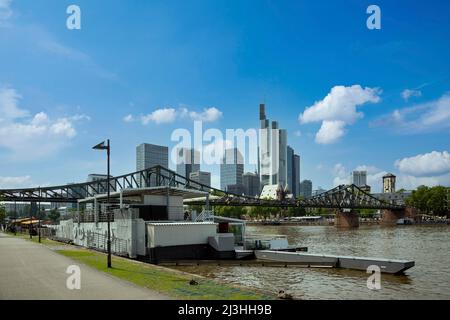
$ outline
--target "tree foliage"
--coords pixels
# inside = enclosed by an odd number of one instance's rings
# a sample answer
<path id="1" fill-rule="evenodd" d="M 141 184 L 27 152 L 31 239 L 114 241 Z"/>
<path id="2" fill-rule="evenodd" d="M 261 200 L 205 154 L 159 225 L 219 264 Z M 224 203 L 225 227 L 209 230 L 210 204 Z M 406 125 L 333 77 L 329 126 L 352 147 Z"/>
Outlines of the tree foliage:
<path id="1" fill-rule="evenodd" d="M 435 215 L 442 216 L 449 213 L 448 200 L 448 194 L 450 193 L 450 189 L 442 186 L 429 187 L 425 186 L 421 186 L 414 190 L 411 196 L 406 199 L 406 204 L 416 208 L 422 212 Z"/>
<path id="2" fill-rule="evenodd" d="M 0 223 L 3 223 L 6 217 L 6 211 L 4 206 L 0 203 Z"/>
<path id="3" fill-rule="evenodd" d="M 57 209 L 53 209 L 53 211 L 52 209 L 48 215 L 49 219 L 54 222 L 57 222 L 60 217 L 60 214 L 58 210 Z"/>

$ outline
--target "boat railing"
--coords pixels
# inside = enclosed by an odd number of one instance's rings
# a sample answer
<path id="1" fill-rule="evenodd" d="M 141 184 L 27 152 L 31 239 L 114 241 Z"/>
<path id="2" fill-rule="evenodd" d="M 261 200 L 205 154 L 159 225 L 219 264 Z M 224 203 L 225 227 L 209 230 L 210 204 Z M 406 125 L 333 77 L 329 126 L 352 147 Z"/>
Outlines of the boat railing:
<path id="1" fill-rule="evenodd" d="M 276 239 L 287 239 L 287 236 L 285 235 L 279 235 L 265 234 L 261 235 L 255 234 L 251 234 L 247 235 L 244 235 L 244 239 L 247 240 L 261 240 L 268 241 Z"/>
<path id="2" fill-rule="evenodd" d="M 283 247 L 288 244 L 287 237 L 286 235 L 269 235 L 265 234 L 267 235 L 245 235 L 244 240 L 244 248 L 248 250 L 253 250 L 257 249 L 260 250 L 264 250 L 271 249 L 274 243 L 280 243 L 280 239 Z"/>

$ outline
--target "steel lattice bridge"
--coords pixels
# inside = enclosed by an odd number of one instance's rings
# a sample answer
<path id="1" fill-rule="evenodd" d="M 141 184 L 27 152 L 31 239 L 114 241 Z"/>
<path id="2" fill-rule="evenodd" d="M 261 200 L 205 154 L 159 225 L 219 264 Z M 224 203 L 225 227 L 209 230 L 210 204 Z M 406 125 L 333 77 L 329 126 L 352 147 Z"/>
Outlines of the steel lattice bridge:
<path id="1" fill-rule="evenodd" d="M 137 189 L 142 185 L 156 187 L 174 187 L 202 191 L 209 194 L 209 196 L 190 200 L 189 205 L 203 205 L 208 204 L 212 206 L 255 206 L 280 207 L 355 209 L 386 209 L 395 210 L 404 209 L 405 206 L 385 202 L 373 196 L 354 185 L 341 185 L 319 195 L 306 199 L 284 199 L 272 200 L 234 194 L 202 184 L 189 179 L 161 166 L 157 166 L 143 170 L 110 178 L 110 191 L 115 192 L 127 189 Z M 106 193 L 107 185 L 107 179 L 75 184 L 34 188 L 14 189 L 0 189 L 0 201 L 31 202 L 46 202 L 75 203 L 84 198 Z"/>

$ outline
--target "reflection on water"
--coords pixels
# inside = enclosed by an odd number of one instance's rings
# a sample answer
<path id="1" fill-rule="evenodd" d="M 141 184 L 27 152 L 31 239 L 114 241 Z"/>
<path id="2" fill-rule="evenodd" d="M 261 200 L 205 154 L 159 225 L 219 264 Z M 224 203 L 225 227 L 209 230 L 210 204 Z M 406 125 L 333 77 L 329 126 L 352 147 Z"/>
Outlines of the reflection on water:
<path id="1" fill-rule="evenodd" d="M 286 234 L 291 244 L 307 246 L 310 253 L 321 253 L 415 260 L 416 266 L 406 271 L 404 276 L 381 274 L 381 291 L 369 290 L 366 285 L 368 274 L 354 270 L 293 267 L 227 267 L 209 266 L 181 267 L 182 270 L 276 292 L 281 289 L 290 291 L 295 298 L 306 299 L 450 299 L 450 225 L 416 225 L 396 227 L 365 226 L 352 230 L 339 230 L 332 226 L 248 226 L 247 231 L 251 233 L 266 234 Z"/>

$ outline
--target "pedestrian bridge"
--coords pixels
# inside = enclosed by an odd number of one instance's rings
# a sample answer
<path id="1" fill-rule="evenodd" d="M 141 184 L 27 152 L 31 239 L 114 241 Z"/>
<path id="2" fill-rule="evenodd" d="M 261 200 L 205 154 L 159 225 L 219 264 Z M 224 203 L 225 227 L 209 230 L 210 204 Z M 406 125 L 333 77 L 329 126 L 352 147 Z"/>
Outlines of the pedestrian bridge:
<path id="1" fill-rule="evenodd" d="M 209 196 L 185 200 L 185 204 L 195 205 L 246 206 L 260 206 L 281 207 L 348 209 L 371 209 L 404 210 L 405 206 L 383 201 L 362 190 L 355 185 L 341 185 L 319 195 L 306 199 L 300 199 L 288 198 L 281 194 L 277 199 L 264 199 L 230 193 L 198 183 L 161 166 L 156 166 L 148 169 L 109 178 L 110 192 L 118 192 L 122 190 L 137 189 L 151 186 L 173 188 L 182 188 L 205 192 Z M 75 203 L 82 199 L 107 193 L 108 179 L 96 181 L 55 186 L 14 189 L 0 189 L 0 200 L 5 201 L 32 202 L 48 202 Z"/>

